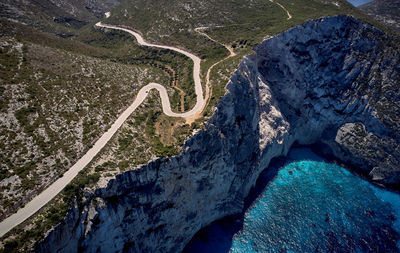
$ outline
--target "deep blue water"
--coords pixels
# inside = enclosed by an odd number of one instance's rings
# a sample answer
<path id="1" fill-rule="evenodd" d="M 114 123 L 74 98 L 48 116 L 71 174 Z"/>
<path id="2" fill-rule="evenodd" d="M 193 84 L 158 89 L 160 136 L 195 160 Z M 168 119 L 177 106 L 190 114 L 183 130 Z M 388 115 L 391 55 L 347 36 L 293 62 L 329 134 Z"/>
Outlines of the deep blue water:
<path id="1" fill-rule="evenodd" d="M 186 248 L 186 252 L 316 252 L 400 252 L 400 195 L 376 187 L 337 165 L 326 162 L 306 149 L 299 149 L 291 152 L 290 159 L 296 162 L 290 162 L 278 171 L 276 175 L 247 210 L 242 217 L 227 219 L 217 222 L 205 229 L 196 236 Z"/>
<path id="2" fill-rule="evenodd" d="M 357 7 L 357 6 L 367 3 L 371 2 L 373 0 L 347 0 L 348 2 Z"/>

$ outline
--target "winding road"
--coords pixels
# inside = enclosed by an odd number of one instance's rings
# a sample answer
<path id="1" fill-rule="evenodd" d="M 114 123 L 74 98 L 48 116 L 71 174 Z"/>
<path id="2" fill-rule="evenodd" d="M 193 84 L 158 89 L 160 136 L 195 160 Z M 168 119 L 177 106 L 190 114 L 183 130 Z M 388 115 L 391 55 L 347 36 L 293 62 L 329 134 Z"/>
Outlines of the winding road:
<path id="1" fill-rule="evenodd" d="M 205 102 L 203 96 L 203 92 L 201 84 L 200 71 L 200 67 L 201 59 L 195 55 L 181 49 L 169 46 L 147 43 L 139 33 L 129 29 L 113 25 L 104 24 L 99 21 L 95 26 L 111 29 L 119 30 L 124 31 L 134 36 L 140 45 L 145 46 L 166 49 L 175 51 L 184 55 L 188 57 L 192 60 L 194 64 L 193 69 L 193 77 L 195 85 L 195 91 L 197 98 L 196 104 L 190 111 L 182 113 L 178 113 L 172 112 L 168 95 L 167 91 L 163 85 L 155 83 L 151 83 L 145 86 L 140 90 L 134 103 L 137 101 L 143 102 L 146 97 L 151 89 L 155 89 L 159 91 L 161 99 L 163 112 L 168 116 L 175 117 L 187 117 L 192 116 L 196 114 L 201 111 Z"/>
<path id="2" fill-rule="evenodd" d="M 206 103 L 203 97 L 203 93 L 200 76 L 200 65 L 201 59 L 194 55 L 181 49 L 169 46 L 153 44 L 146 42 L 139 33 L 129 29 L 111 25 L 104 24 L 100 22 L 95 26 L 111 29 L 120 30 L 130 33 L 137 39 L 138 44 L 145 46 L 167 49 L 172 50 L 185 55 L 193 60 L 194 65 L 193 70 L 193 75 L 195 86 L 195 92 L 197 96 L 197 100 L 195 105 L 190 111 L 182 113 L 176 113 L 172 111 L 167 91 L 163 86 L 157 83 L 150 83 L 139 90 L 135 100 L 118 118 L 112 125 L 96 142 L 87 152 L 84 156 L 79 159 L 73 166 L 51 185 L 12 215 L 0 222 L 0 237 L 1 237 L 41 209 L 46 204 L 62 191 L 66 185 L 70 183 L 78 174 L 82 170 L 86 167 L 108 142 L 126 120 L 145 99 L 148 95 L 150 90 L 156 89 L 160 94 L 163 112 L 167 115 L 173 117 L 193 117 L 200 114 Z"/>
<path id="3" fill-rule="evenodd" d="M 167 115 L 173 117 L 181 117 L 185 118 L 187 123 L 191 123 L 196 119 L 202 116 L 202 112 L 206 105 L 211 95 L 210 82 L 210 74 L 212 69 L 220 63 L 236 55 L 232 48 L 228 46 L 218 42 L 202 31 L 211 27 L 199 27 L 194 30 L 213 41 L 224 46 L 230 53 L 227 57 L 213 64 L 208 70 L 206 76 L 206 95 L 203 99 L 203 92 L 201 84 L 200 71 L 200 67 L 201 59 L 195 55 L 181 49 L 169 46 L 147 43 L 138 32 L 118 26 L 105 24 L 98 22 L 95 26 L 124 31 L 134 36 L 139 44 L 143 46 L 153 47 L 172 50 L 191 58 L 194 64 L 193 69 L 193 77 L 195 85 L 195 91 L 197 98 L 195 106 L 189 112 L 177 113 L 172 111 L 167 91 L 163 86 L 157 83 L 150 83 L 139 90 L 136 98 L 132 104 L 125 110 L 111 126 L 96 142 L 93 147 L 88 150 L 85 155 L 78 160 L 72 167 L 53 183 L 16 212 L 7 218 L 0 222 L 0 238 L 15 227 L 23 222 L 38 211 L 57 195 L 77 176 L 79 172 L 85 168 L 102 149 L 126 120 L 148 96 L 150 90 L 156 89 L 160 94 L 163 112 Z M 279 5 L 287 14 L 289 19 L 293 18 L 289 12 L 279 3 L 269 0 Z M 108 11 L 104 16 L 111 17 Z"/>

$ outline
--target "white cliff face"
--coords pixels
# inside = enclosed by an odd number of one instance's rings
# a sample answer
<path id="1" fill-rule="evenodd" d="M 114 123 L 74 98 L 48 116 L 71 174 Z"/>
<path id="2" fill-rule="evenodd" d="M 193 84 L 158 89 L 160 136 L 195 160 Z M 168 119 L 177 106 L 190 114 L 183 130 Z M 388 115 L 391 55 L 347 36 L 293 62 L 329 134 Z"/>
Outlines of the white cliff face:
<path id="1" fill-rule="evenodd" d="M 400 99 L 398 95 L 400 79 L 399 63 L 400 65 L 399 44 L 395 39 L 389 38 L 380 31 L 353 18 L 341 16 L 316 20 L 290 30 L 272 39 L 257 46 L 258 69 L 270 87 L 281 111 L 291 127 L 291 133 L 300 144 L 323 143 L 331 154 L 352 166 L 359 172 L 383 184 L 399 187 L 400 179 Z M 353 128 L 348 128 L 357 139 L 334 139 L 345 124 L 358 122 L 363 125 L 366 134 Z M 360 137 L 367 134 L 365 138 Z"/>
<path id="2" fill-rule="evenodd" d="M 386 117 L 387 101 L 398 106 L 399 101 L 385 96 L 386 100 L 375 97 L 377 92 L 389 94 L 380 88 L 384 84 L 390 90 L 399 76 L 398 57 L 393 60 L 384 57 L 389 53 L 398 55 L 398 51 L 383 43 L 387 40 L 382 33 L 350 17 L 339 16 L 309 22 L 262 43 L 255 48 L 256 54 L 244 58 L 227 87 L 228 93 L 221 99 L 213 116 L 207 123 L 205 128 L 187 141 L 180 156 L 154 161 L 137 170 L 124 173 L 109 182 L 106 188 L 98 189 L 81 210 L 72 208 L 66 220 L 53 230 L 37 247 L 37 252 L 71 252 L 79 250 L 90 252 L 179 252 L 199 229 L 220 218 L 242 212 L 243 202 L 263 169 L 267 168 L 272 158 L 285 155 L 293 143 L 307 144 L 318 143 L 338 158 L 355 165 L 368 164 L 357 167 L 361 172 L 385 183 L 396 185 L 400 180 L 398 174 L 399 150 L 388 152 L 386 162 L 382 165 L 377 157 L 367 155 L 366 149 L 373 148 L 384 149 L 387 142 L 399 146 L 399 127 L 395 117 Z M 353 142 L 346 142 L 344 136 L 350 132 L 357 136 L 355 129 L 363 129 L 369 133 L 356 140 L 366 144 L 363 151 Z M 352 127 L 360 122 L 364 127 Z M 378 145 L 368 145 L 372 140 Z"/>

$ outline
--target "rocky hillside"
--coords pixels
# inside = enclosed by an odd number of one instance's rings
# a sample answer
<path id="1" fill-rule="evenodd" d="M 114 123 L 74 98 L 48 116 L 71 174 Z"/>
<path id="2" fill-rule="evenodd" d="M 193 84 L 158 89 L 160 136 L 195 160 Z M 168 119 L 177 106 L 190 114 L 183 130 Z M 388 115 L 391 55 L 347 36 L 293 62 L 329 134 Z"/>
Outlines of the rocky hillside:
<path id="1" fill-rule="evenodd" d="M 400 0 L 375 0 L 371 2 L 358 7 L 361 11 L 374 18 L 374 19 L 391 28 L 398 33 L 400 33 Z"/>
<path id="2" fill-rule="evenodd" d="M 62 36 L 67 36 L 72 35 L 74 29 L 80 28 L 104 16 L 104 13 L 118 5 L 123 0 L 86 0 L 82 1 L 70 0 L 43 0 L 39 1 L 31 0 L 2 0 L 0 3 L 0 16 L 6 19 L 29 25 L 46 31 L 57 33 Z"/>
<path id="3" fill-rule="evenodd" d="M 243 202 L 261 171 L 267 168 L 272 158 L 285 155 L 294 143 L 318 145 L 324 151 L 351 166 L 357 172 L 376 182 L 399 189 L 400 183 L 400 131 L 399 120 L 400 110 L 399 85 L 400 80 L 399 43 L 373 27 L 347 15 L 320 19 L 303 24 L 262 43 L 255 48 L 256 53 L 244 58 L 227 87 L 228 92 L 220 101 L 213 115 L 202 130 L 186 142 L 181 155 L 166 159 L 158 159 L 136 170 L 119 175 L 86 199 L 85 203 L 71 208 L 66 219 L 49 234 L 37 247 L 37 252 L 74 252 L 80 250 L 88 252 L 119 251 L 150 252 L 179 252 L 197 231 L 214 220 L 243 211 Z"/>
<path id="4" fill-rule="evenodd" d="M 400 101 L 399 97 L 400 83 L 400 44 L 398 39 L 389 37 L 380 31 L 351 18 L 337 17 L 311 22 L 299 28 L 294 28 L 271 40 L 258 46 L 256 50 L 259 58 L 258 69 L 265 78 L 275 95 L 280 109 L 289 123 L 298 142 L 308 144 L 318 141 L 330 146 L 327 153 L 332 153 L 338 158 L 353 166 L 357 171 L 375 181 L 398 188 L 400 181 L 400 134 Z"/>
<path id="5" fill-rule="evenodd" d="M 256 44 L 261 42 L 265 36 L 281 32 L 291 27 L 315 18 L 332 15 L 345 14 L 357 15 L 357 10 L 344 0 L 329 1 L 323 0 L 280 0 L 279 3 L 291 14 L 292 18 L 288 19 L 288 15 L 284 9 L 273 1 L 257 0 L 246 1 L 238 0 L 225 1 L 217 0 L 191 0 L 187 1 L 171 0 L 166 4 L 162 4 L 157 0 L 137 0 L 133 1 L 125 1 L 111 11 L 111 17 L 106 21 L 116 24 L 123 24 L 142 31 L 145 37 L 153 41 L 182 46 L 194 52 L 200 57 L 209 58 L 218 52 L 214 49 L 210 50 L 211 42 L 193 31 L 195 27 L 203 26 L 212 27 L 207 31 L 215 39 L 226 44 L 235 44 L 244 48 L 251 48 Z"/>
<path id="6" fill-rule="evenodd" d="M 123 61 L 118 54 L 130 57 L 127 51 L 136 49 L 131 38 L 98 31 L 97 35 L 102 39 L 107 35 L 107 40 L 113 43 L 113 47 L 108 49 L 95 47 L 74 41 L 64 39 L 0 19 L 0 148 L 0 219 L 3 219 L 64 173 L 97 139 L 119 115 L 128 104 L 132 102 L 139 88 L 151 81 L 155 81 L 167 83 L 167 78 L 164 72 L 149 65 Z"/>

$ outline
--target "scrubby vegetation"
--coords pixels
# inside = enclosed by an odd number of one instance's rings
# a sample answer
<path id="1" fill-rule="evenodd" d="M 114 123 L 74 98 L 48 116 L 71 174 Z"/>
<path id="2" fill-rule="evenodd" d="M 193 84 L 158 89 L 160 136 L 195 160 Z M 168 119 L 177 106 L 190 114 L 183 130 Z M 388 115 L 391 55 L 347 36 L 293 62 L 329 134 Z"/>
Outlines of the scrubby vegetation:
<path id="1" fill-rule="evenodd" d="M 160 134 L 156 133 L 154 126 L 160 117 L 164 117 L 157 105 L 160 103 L 158 94 L 154 91 L 150 93 L 150 98 L 142 104 L 140 110 L 132 114 L 117 133 L 95 159 L 91 162 L 89 166 L 78 175 L 57 197 L 42 209 L 39 213 L 32 217 L 12 231 L 5 241 L 3 252 L 16 252 L 27 251 L 33 247 L 35 242 L 42 238 L 44 233 L 60 222 L 64 218 L 69 206 L 73 204 L 80 206 L 86 201 L 88 201 L 92 190 L 100 186 L 105 186 L 108 180 L 118 174 L 128 170 L 134 169 L 138 166 L 147 162 L 157 156 L 169 156 L 179 154 L 182 142 L 188 135 L 192 133 L 192 128 L 180 121 L 179 126 L 177 126 L 180 138 L 175 145 L 166 146 L 160 142 Z M 28 225 L 29 229 L 24 231 Z"/>
<path id="2" fill-rule="evenodd" d="M 140 0 L 135 2 L 126 1 L 113 10 L 111 17 L 106 21 L 110 23 L 127 25 L 144 32 L 145 36 L 153 41 L 182 46 L 191 50 L 203 58 L 210 59 L 219 49 L 218 45 L 195 33 L 193 29 L 200 26 L 217 26 L 212 35 L 216 40 L 230 45 L 242 43 L 241 45 L 250 48 L 261 41 L 267 35 L 272 35 L 283 31 L 307 20 L 324 16 L 341 14 L 345 13 L 359 15 L 358 11 L 344 0 L 338 0 L 336 5 L 330 1 L 310 0 L 306 2 L 299 0 L 283 0 L 279 1 L 291 14 L 293 18 L 288 20 L 285 12 L 275 3 L 265 0 L 258 0 L 247 2 L 238 0 L 228 1 L 190 1 L 184 2 L 176 0 L 169 1 L 168 5 L 162 5 L 157 1 Z"/>
<path id="3" fill-rule="evenodd" d="M 0 128 L 1 134 L 0 145 L 5 148 L 0 151 L 2 179 L 0 186 L 4 188 L 0 201 L 2 214 L 6 214 L 26 200 L 32 195 L 53 181 L 76 161 L 86 149 L 92 145 L 99 135 L 103 133 L 125 107 L 132 102 L 138 89 L 150 81 L 167 82 L 168 78 L 164 72 L 157 68 L 135 64 L 124 64 L 120 61 L 113 59 L 101 59 L 79 55 L 75 53 L 23 41 L 19 42 L 12 37 L 2 37 L 1 52 L 1 60 L 5 59 L 0 69 L 5 74 L 1 82 L 2 91 L 1 96 L 2 102 Z"/>

